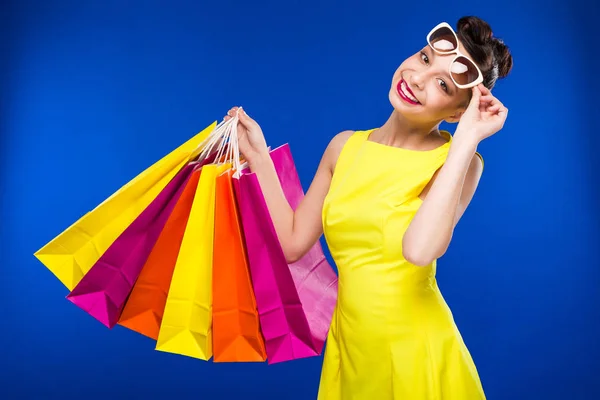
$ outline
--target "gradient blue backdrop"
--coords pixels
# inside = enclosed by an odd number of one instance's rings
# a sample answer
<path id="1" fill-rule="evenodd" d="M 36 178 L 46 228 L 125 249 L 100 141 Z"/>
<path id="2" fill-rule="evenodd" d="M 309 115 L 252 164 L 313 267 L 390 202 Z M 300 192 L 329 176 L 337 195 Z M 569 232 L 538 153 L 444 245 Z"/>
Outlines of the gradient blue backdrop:
<path id="1" fill-rule="evenodd" d="M 526 2 L 357 1 L 335 2 L 297 1 L 200 1 L 167 5 L 167 1 L 3 1 L 0 12 L 0 112 L 1 258 L 0 399 L 84 398 L 271 399 L 315 399 L 321 367 L 322 357 L 280 364 L 215 364 L 154 351 L 152 341 L 118 326 L 111 332 L 65 299 L 67 291 L 32 253 L 157 159 L 224 114 L 229 107 L 242 104 L 262 125 L 270 145 L 290 143 L 305 190 L 331 137 L 341 130 L 371 128 L 383 123 L 391 109 L 386 96 L 395 67 L 425 44 L 426 32 L 443 19 L 453 24 L 465 13 L 484 17 L 512 49 L 516 65 L 509 79 L 499 83 L 494 93 L 511 109 L 504 130 L 480 145 L 487 164 L 478 193 L 456 232 L 450 251 L 439 261 L 438 281 L 477 365 L 489 399 L 600 399 L 600 353 L 599 270 L 600 214 L 598 210 L 598 135 L 591 130 L 598 84 L 594 77 L 598 53 L 591 48 L 598 5 L 582 7 L 583 1 L 531 5 Z"/>

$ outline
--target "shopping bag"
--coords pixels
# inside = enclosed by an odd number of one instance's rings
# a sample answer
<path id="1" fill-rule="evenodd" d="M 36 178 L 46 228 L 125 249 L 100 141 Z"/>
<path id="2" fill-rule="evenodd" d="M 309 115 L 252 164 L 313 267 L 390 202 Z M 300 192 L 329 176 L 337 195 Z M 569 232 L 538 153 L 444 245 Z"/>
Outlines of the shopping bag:
<path id="1" fill-rule="evenodd" d="M 157 340 L 169 288 L 173 272 L 197 188 L 200 175 L 200 170 L 193 172 L 182 194 L 158 239 L 135 284 L 120 317 L 119 324 L 153 339 Z"/>
<path id="2" fill-rule="evenodd" d="M 258 362 L 266 360 L 264 340 L 260 331 L 260 323 L 249 270 L 242 230 L 232 185 L 232 177 L 233 171 L 230 169 L 217 177 L 216 184 L 214 253 L 213 260 L 213 342 L 214 362 Z"/>
<path id="3" fill-rule="evenodd" d="M 71 301 L 111 329 L 117 322 L 127 299 L 149 255 L 191 175 L 194 165 L 190 163 L 183 168 L 156 198 L 110 246 L 66 298 Z"/>
<path id="4" fill-rule="evenodd" d="M 35 255 L 69 290 L 73 289 L 82 278 L 116 239 L 166 186 L 188 161 L 196 156 L 198 149 L 217 125 L 213 123 L 138 175 L 89 212 L 84 215 L 64 231 L 38 250 Z"/>
<path id="5" fill-rule="evenodd" d="M 304 256 L 297 261 L 288 265 L 311 330 L 314 346 L 313 348 L 317 354 L 321 354 L 329 331 L 337 299 L 338 289 L 338 279 L 337 275 L 325 257 L 321 244 L 317 241 Z M 297 172 L 289 144 L 285 144 L 270 153 L 285 196 L 292 209 L 296 210 L 305 195 Z"/>
<path id="6" fill-rule="evenodd" d="M 216 156 L 215 151 L 211 155 L 195 162 L 194 170 L 181 195 L 158 238 L 139 275 L 128 298 L 118 323 L 123 326 L 156 340 L 163 314 L 167 296 L 173 272 L 197 188 L 201 166 L 213 162 Z"/>
<path id="7" fill-rule="evenodd" d="M 202 166 L 196 191 L 170 285 L 155 350 L 188 356 L 208 361 L 212 356 L 212 275 L 214 228 L 215 190 L 217 175 L 230 168 L 229 164 L 212 164 Z"/>
<path id="8" fill-rule="evenodd" d="M 337 276 L 325 258 L 320 243 L 316 243 L 305 256 L 293 264 L 288 265 L 282 250 L 256 175 L 245 169 L 234 181 L 247 248 L 251 276 L 265 342 L 268 362 L 273 363 L 314 356 L 321 354 L 333 313 L 337 296 Z M 291 206 L 295 210 L 304 195 L 288 145 L 284 145 L 270 152 L 284 193 Z"/>

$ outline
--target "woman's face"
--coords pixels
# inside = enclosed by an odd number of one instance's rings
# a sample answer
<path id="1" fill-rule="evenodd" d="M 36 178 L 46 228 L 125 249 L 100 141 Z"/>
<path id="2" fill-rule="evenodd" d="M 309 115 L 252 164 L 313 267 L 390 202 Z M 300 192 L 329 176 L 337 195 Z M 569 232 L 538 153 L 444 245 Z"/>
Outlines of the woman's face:
<path id="1" fill-rule="evenodd" d="M 445 120 L 449 122 L 457 122 L 468 104 L 472 89 L 458 89 L 450 77 L 449 72 L 450 63 L 456 55 L 441 55 L 433 51 L 431 47 L 427 46 L 404 61 L 398 68 L 393 77 L 389 98 L 393 108 L 410 120 L 420 123 L 435 123 Z M 460 44 L 460 51 L 469 57 L 464 48 Z"/>

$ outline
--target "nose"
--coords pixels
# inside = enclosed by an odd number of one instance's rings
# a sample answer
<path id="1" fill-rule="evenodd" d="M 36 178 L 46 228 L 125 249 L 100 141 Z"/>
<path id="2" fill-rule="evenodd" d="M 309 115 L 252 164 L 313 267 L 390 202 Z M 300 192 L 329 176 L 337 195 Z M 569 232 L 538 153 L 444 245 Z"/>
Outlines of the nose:
<path id="1" fill-rule="evenodd" d="M 419 71 L 415 71 L 411 76 L 409 79 L 409 83 L 411 87 L 415 87 L 419 89 L 420 90 L 422 90 L 424 85 L 424 73 Z"/>

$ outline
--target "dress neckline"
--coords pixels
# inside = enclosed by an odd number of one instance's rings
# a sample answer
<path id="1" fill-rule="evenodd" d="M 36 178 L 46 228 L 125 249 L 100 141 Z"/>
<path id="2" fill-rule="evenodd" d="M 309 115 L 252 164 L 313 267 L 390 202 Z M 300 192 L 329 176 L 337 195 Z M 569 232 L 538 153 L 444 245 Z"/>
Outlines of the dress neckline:
<path id="1" fill-rule="evenodd" d="M 427 150 L 420 150 L 408 149 L 406 148 L 387 145 L 369 140 L 372 133 L 379 128 L 375 128 L 368 131 L 367 132 L 365 140 L 368 144 L 369 143 L 375 147 L 379 147 L 386 148 L 403 152 L 422 153 L 429 153 L 437 151 L 451 144 L 452 139 L 452 135 L 448 131 L 444 130 L 440 130 L 440 134 L 444 137 L 449 141 L 433 149 Z"/>

